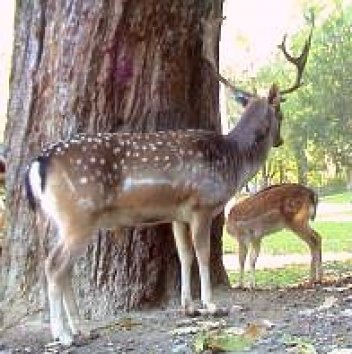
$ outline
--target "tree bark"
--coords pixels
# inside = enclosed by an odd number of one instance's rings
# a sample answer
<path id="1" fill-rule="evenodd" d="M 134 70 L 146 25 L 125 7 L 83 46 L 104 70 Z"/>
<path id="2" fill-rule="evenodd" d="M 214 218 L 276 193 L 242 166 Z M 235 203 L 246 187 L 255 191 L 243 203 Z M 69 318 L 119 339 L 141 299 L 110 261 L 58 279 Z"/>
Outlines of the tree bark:
<path id="1" fill-rule="evenodd" d="M 67 137 L 76 132 L 147 131 L 180 128 L 202 128 L 220 131 L 218 85 L 202 58 L 202 32 L 201 19 L 210 16 L 210 11 L 221 17 L 222 0 L 205 1 L 195 0 L 129 0 L 74 0 L 68 1 L 28 0 L 17 2 L 13 63 L 8 112 L 8 122 L 5 135 L 6 143 L 10 148 L 7 181 L 7 204 L 10 216 L 2 267 L 3 288 L 0 297 L 17 301 L 24 299 L 25 307 L 40 307 L 45 303 L 43 261 L 56 236 L 56 231 L 41 213 L 32 214 L 24 197 L 23 178 L 27 162 L 48 143 Z M 76 278 L 79 301 L 87 317 L 114 313 L 114 309 L 126 309 L 173 303 L 176 298 L 179 302 L 179 265 L 170 226 L 165 225 L 153 228 L 127 230 L 122 233 L 100 232 L 76 268 Z M 228 280 L 222 262 L 221 236 L 223 219 L 221 215 L 213 224 L 211 262 L 213 284 L 227 284 Z M 213 49 L 218 59 L 217 44 Z"/>

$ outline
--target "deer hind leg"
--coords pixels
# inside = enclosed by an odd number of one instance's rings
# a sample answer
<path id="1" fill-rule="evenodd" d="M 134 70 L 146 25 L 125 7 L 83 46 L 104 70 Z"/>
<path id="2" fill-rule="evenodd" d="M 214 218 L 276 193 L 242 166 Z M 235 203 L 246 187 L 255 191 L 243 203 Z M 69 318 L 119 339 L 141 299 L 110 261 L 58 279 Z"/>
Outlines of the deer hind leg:
<path id="1" fill-rule="evenodd" d="M 78 308 L 75 298 L 72 283 L 73 264 L 67 272 L 67 277 L 64 278 L 63 285 L 64 292 L 63 295 L 63 302 L 68 322 L 71 332 L 74 337 L 81 335 L 80 320 Z"/>
<path id="2" fill-rule="evenodd" d="M 53 338 L 63 345 L 70 345 L 74 343 L 78 336 L 82 334 L 80 326 L 79 314 L 72 285 L 72 276 L 74 263 L 84 249 L 89 239 L 88 236 L 77 243 L 72 242 L 69 244 L 64 242 L 64 239 L 51 251 L 46 261 L 45 266 L 48 288 L 48 294 L 50 313 L 50 324 Z M 65 328 L 64 319 L 66 313 L 69 330 Z"/>
<path id="3" fill-rule="evenodd" d="M 321 236 L 314 230 L 308 225 L 305 225 L 301 227 L 296 227 L 292 230 L 303 240 L 307 243 L 310 249 L 311 254 L 310 277 L 310 282 L 321 282 L 323 270 L 322 269 L 322 251 Z"/>
<path id="4" fill-rule="evenodd" d="M 253 239 L 252 244 L 251 242 L 250 261 L 250 267 L 251 275 L 250 284 L 250 288 L 253 289 L 256 287 L 255 274 L 255 268 L 256 262 L 260 252 L 261 242 L 261 240 L 259 239 Z"/>
<path id="5" fill-rule="evenodd" d="M 70 332 L 65 328 L 64 321 L 64 314 L 63 303 L 65 283 L 69 274 L 69 270 L 71 266 L 71 258 L 69 253 L 64 244 L 60 243 L 50 252 L 45 264 L 45 268 L 47 280 L 50 317 L 50 325 L 53 338 L 57 341 L 64 345 L 71 345 L 73 341 L 73 338 Z"/>
<path id="6" fill-rule="evenodd" d="M 191 287 L 191 267 L 194 257 L 192 246 L 192 242 L 189 234 L 187 224 L 180 222 L 172 222 L 174 237 L 180 261 L 181 267 L 181 305 L 186 313 L 194 313 L 194 309 L 192 304 Z"/>

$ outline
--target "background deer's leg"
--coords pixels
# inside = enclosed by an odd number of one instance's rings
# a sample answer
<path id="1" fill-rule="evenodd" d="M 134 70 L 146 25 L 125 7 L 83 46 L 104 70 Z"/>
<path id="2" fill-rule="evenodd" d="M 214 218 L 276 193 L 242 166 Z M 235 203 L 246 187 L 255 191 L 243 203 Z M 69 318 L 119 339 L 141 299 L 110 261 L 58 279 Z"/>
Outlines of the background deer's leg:
<path id="1" fill-rule="evenodd" d="M 212 294 L 210 275 L 209 263 L 210 257 L 210 230 L 212 219 L 211 214 L 203 212 L 196 212 L 192 215 L 191 228 L 193 243 L 198 263 L 201 285 L 201 300 L 203 305 L 208 312 L 212 313 L 216 312 L 216 306 L 211 302 Z"/>
<path id="2" fill-rule="evenodd" d="M 310 281 L 313 282 L 320 282 L 322 279 L 322 253 L 321 236 L 314 230 L 308 225 L 306 225 L 299 227 L 293 227 L 293 231 L 303 240 L 307 243 L 310 249 L 311 255 L 311 260 Z"/>
<path id="3" fill-rule="evenodd" d="M 181 305 L 186 313 L 193 313 L 194 311 L 192 302 L 191 289 L 191 267 L 194 257 L 192 246 L 192 242 L 190 236 L 187 224 L 180 222 L 172 222 L 174 237 L 180 261 L 181 267 Z"/>
<path id="4" fill-rule="evenodd" d="M 251 273 L 250 286 L 251 289 L 254 289 L 256 285 L 255 276 L 255 268 L 256 262 L 260 252 L 261 243 L 261 239 L 255 238 L 253 238 L 251 243 L 250 260 L 250 269 Z"/>
<path id="5" fill-rule="evenodd" d="M 71 265 L 69 252 L 63 243 L 59 243 L 56 247 L 52 249 L 47 258 L 45 264 L 45 268 L 47 280 L 50 317 L 50 325 L 53 338 L 64 345 L 71 345 L 73 340 L 72 335 L 65 329 L 64 324 L 63 296 L 65 279 L 68 275 L 67 273 Z"/>
<path id="6" fill-rule="evenodd" d="M 247 243 L 242 240 L 238 240 L 238 248 L 239 246 L 238 254 L 240 269 L 239 282 L 239 286 L 240 288 L 244 288 L 244 272 L 245 264 L 247 256 L 248 251 L 248 247 Z"/>

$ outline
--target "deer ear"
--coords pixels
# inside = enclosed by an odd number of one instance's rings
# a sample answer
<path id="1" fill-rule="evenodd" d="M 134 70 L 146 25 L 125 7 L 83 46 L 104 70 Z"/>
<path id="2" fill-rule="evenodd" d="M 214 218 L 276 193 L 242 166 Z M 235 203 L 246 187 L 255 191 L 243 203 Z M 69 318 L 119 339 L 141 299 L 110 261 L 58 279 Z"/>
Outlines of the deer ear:
<path id="1" fill-rule="evenodd" d="M 239 93 L 235 92 L 237 93 L 234 94 L 236 102 L 242 105 L 242 107 L 246 107 L 249 101 L 250 97 L 241 92 Z"/>
<path id="2" fill-rule="evenodd" d="M 274 83 L 271 87 L 269 91 L 268 98 L 269 105 L 270 104 L 275 106 L 279 104 L 281 100 L 280 93 L 278 85 Z"/>

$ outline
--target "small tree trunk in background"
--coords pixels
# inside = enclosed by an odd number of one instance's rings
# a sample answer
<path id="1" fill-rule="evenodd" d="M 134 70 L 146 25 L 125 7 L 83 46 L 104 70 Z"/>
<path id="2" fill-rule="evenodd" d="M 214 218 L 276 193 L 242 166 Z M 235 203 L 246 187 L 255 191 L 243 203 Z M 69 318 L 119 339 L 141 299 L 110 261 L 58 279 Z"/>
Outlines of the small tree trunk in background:
<path id="1" fill-rule="evenodd" d="M 308 161 L 304 150 L 302 147 L 302 150 L 296 149 L 295 151 L 295 155 L 297 166 L 297 177 L 298 183 L 305 185 L 308 183 L 308 175 L 307 177 L 308 171 Z"/>
<path id="2" fill-rule="evenodd" d="M 68 1 L 30 0 L 17 2 L 13 63 L 6 141 L 11 150 L 8 162 L 7 198 L 10 220 L 2 268 L 4 287 L 0 295 L 6 299 L 14 299 L 16 304 L 21 297 L 26 307 L 44 305 L 44 293 L 43 261 L 56 232 L 39 212 L 36 217 L 29 209 L 24 197 L 23 178 L 26 164 L 45 144 L 67 137 L 76 132 L 116 131 L 121 129 L 131 131 L 151 131 L 166 129 L 202 128 L 220 131 L 218 84 L 208 71 L 202 59 L 202 34 L 201 19 L 209 17 L 211 8 L 215 15 L 221 16 L 222 1 L 176 0 L 124 1 L 120 0 L 72 0 Z M 169 303 L 179 299 L 179 264 L 169 224 L 160 227 L 127 230 L 121 234 L 100 232 L 76 268 L 79 300 L 87 316 L 91 310 L 96 314 L 110 314 L 117 308 L 131 308 Z M 227 277 L 223 266 L 221 237 L 223 220 L 220 216 L 213 224 L 211 264 L 213 284 L 227 284 Z M 218 51 L 217 45 L 214 49 L 216 59 Z"/>

